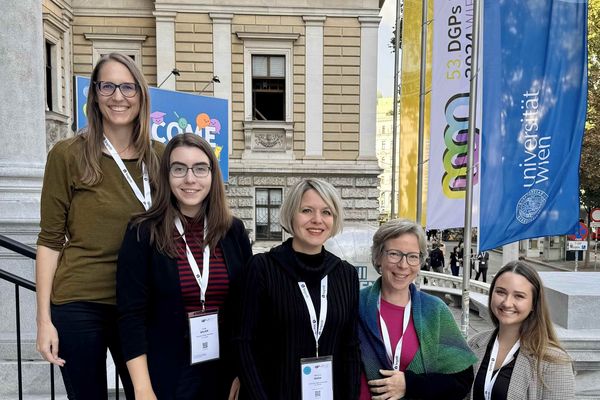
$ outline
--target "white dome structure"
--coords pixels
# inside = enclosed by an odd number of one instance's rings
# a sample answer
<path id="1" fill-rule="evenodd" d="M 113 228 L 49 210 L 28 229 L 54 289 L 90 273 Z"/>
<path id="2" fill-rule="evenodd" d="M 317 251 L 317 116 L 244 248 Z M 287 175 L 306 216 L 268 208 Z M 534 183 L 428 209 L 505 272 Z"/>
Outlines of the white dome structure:
<path id="1" fill-rule="evenodd" d="M 371 225 L 357 223 L 345 224 L 342 232 L 326 241 L 325 248 L 332 253 L 356 267 L 358 272 L 361 283 L 361 288 L 370 284 L 377 279 L 379 275 L 372 266 L 371 257 L 371 252 L 372 238 L 378 228 Z"/>

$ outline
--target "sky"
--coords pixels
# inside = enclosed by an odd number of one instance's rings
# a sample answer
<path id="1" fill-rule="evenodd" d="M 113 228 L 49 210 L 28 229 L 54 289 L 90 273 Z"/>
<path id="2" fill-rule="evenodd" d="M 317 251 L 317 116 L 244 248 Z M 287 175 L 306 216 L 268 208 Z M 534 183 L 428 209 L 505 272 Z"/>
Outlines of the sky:
<path id="1" fill-rule="evenodd" d="M 393 30 L 395 21 L 396 0 L 385 0 L 384 4 L 380 12 L 382 19 L 379 26 L 378 37 L 378 92 L 381 92 L 384 97 L 389 97 L 393 96 L 393 83 L 394 61 L 394 55 L 389 46 L 390 40 L 393 34 Z"/>

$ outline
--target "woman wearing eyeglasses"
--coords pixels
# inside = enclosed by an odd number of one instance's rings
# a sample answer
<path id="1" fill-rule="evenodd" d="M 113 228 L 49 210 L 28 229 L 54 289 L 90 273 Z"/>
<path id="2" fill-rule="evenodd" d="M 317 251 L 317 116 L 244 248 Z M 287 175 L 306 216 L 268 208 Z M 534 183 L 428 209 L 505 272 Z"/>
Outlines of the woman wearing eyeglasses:
<path id="1" fill-rule="evenodd" d="M 148 85 L 140 70 L 129 57 L 114 53 L 102 57 L 92 72 L 86 107 L 88 126 L 79 134 L 56 144 L 48 154 L 41 199 L 41 231 L 37 241 L 36 272 L 37 296 L 37 347 L 44 359 L 60 367 L 69 399 L 107 399 L 106 354 L 108 347 L 119 371 L 127 398 L 133 400 L 133 390 L 122 355 L 118 338 L 115 281 L 117 255 L 128 221 L 132 215 L 150 207 L 159 156 L 165 146 L 150 141 Z"/>
<path id="2" fill-rule="evenodd" d="M 242 222 L 231 215 L 226 200 L 223 180 L 217 159 L 210 144 L 195 134 L 186 133 L 175 136 L 168 144 L 161 161 L 155 201 L 148 212 L 134 219 L 126 233 L 119 256 L 117 272 L 117 302 L 120 320 L 120 332 L 124 355 L 135 388 L 136 400 L 143 399 L 177 400 L 192 399 L 222 400 L 227 399 L 238 372 L 232 350 L 231 339 L 236 317 L 240 311 L 240 279 L 247 260 L 251 257 L 251 246 Z"/>
<path id="3" fill-rule="evenodd" d="M 473 380 L 473 365 L 476 361 L 475 355 L 471 352 L 459 330 L 450 311 L 442 300 L 419 291 L 413 283 L 424 261 L 427 245 L 425 233 L 419 225 L 409 220 L 397 219 L 382 224 L 373 237 L 372 258 L 373 265 L 381 276 L 372 286 L 361 290 L 359 308 L 360 321 L 359 332 L 363 370 L 360 399 L 444 399 L 448 400 L 462 399 L 467 395 Z"/>

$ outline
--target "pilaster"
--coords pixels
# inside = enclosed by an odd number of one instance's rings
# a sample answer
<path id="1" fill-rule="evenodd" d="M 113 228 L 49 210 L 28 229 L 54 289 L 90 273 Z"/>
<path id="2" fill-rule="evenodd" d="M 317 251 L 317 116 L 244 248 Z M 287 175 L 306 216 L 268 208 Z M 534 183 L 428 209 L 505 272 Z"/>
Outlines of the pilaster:
<path id="1" fill-rule="evenodd" d="M 220 83 L 214 85 L 213 92 L 215 97 L 220 98 L 228 99 L 228 114 L 229 139 L 228 147 L 230 155 L 232 152 L 232 112 L 231 108 L 232 86 L 232 71 L 231 54 L 232 50 L 231 27 L 231 22 L 233 18 L 233 14 L 229 13 L 210 13 L 209 16 L 212 20 L 213 24 L 213 74 L 219 77 Z"/>
<path id="2" fill-rule="evenodd" d="M 359 128 L 360 132 L 359 141 L 359 158 L 376 158 L 376 136 L 377 75 L 378 28 L 381 17 L 366 16 L 357 17 L 361 25 L 360 76 L 360 121 Z"/>
<path id="3" fill-rule="evenodd" d="M 157 84 L 160 84 L 165 78 L 169 77 L 160 88 L 176 90 L 176 77 L 173 75 L 169 75 L 175 66 L 175 25 L 176 11 L 153 11 L 156 21 L 156 57 L 157 79 Z"/>
<path id="4" fill-rule="evenodd" d="M 321 157 L 323 149 L 323 27 L 326 17 L 324 16 L 302 16 L 306 26 L 305 31 L 306 53 L 305 78 L 306 97 L 305 104 L 306 127 L 305 146 L 305 155 L 308 157 Z"/>

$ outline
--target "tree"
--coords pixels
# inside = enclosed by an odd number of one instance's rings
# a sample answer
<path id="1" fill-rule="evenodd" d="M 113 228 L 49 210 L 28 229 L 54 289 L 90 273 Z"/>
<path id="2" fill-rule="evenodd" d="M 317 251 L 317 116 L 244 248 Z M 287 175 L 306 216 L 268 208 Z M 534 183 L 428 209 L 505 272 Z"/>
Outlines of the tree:
<path id="1" fill-rule="evenodd" d="M 589 4 L 588 27 L 588 105 L 586 125 L 582 149 L 582 154 L 580 168 L 580 184 L 582 205 L 587 208 L 600 206 L 600 91 L 600 0 L 590 0 Z"/>
<path id="2" fill-rule="evenodd" d="M 403 15 L 403 11 L 404 1 L 400 0 L 400 7 L 399 22 L 398 20 L 399 27 L 395 26 L 388 47 L 392 48 L 391 49 L 392 54 L 395 50 L 396 32 L 399 31 L 398 39 L 399 41 L 399 47 L 401 50 L 402 46 L 402 37 Z M 397 1 L 396 4 L 398 4 Z"/>
<path id="3" fill-rule="evenodd" d="M 588 215 L 591 209 L 600 206 L 600 0 L 590 0 L 588 10 L 588 104 L 586 125 L 581 154 L 580 173 L 580 182 L 581 202 Z M 589 260 L 589 252 L 586 252 L 586 265 Z"/>

